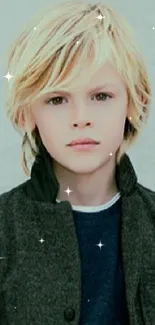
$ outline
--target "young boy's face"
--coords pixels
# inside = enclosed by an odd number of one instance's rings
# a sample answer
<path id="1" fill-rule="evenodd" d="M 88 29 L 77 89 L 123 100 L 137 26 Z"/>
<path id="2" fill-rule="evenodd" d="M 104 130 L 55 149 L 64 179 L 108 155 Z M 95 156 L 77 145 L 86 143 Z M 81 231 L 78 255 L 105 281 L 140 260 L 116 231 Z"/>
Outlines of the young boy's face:
<path id="1" fill-rule="evenodd" d="M 44 145 L 54 160 L 64 167 L 76 173 L 83 173 L 92 172 L 103 165 L 112 152 L 114 156 L 123 140 L 124 129 L 125 121 L 127 114 L 128 97 L 126 88 L 120 76 L 110 63 L 106 63 L 94 76 L 87 88 L 83 89 L 67 94 L 62 92 L 54 94 L 50 93 L 43 95 L 33 103 L 32 109 L 34 126 L 37 125 Z M 78 151 L 73 147 L 67 146 L 70 142 L 80 138 L 90 138 L 100 143 L 91 149 L 83 151 Z M 89 64 L 81 70 L 81 79 L 89 72 Z M 103 89 L 95 90 L 95 87 L 103 85 Z M 52 96 L 57 98 L 46 103 Z M 110 85 L 104 86 L 106 84 Z"/>

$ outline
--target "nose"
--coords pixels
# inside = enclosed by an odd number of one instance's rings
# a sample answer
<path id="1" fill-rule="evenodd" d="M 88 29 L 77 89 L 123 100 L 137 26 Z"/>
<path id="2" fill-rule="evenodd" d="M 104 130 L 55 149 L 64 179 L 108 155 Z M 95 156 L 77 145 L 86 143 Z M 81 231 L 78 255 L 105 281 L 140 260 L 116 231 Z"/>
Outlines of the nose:
<path id="1" fill-rule="evenodd" d="M 82 129 L 88 126 L 88 127 L 92 127 L 93 126 L 92 122 L 88 121 L 82 121 L 80 122 L 72 123 L 72 128 L 76 128 L 74 127 Z"/>
<path id="2" fill-rule="evenodd" d="M 72 129 L 76 129 L 74 128 L 80 129 L 78 128 L 82 129 L 86 127 L 93 127 L 93 123 L 94 124 L 91 117 L 95 115 L 90 114 L 90 110 L 88 105 L 85 105 L 82 99 L 81 98 L 77 100 L 81 100 L 74 106 L 74 110 L 71 112 L 70 119 L 70 125 Z"/>
<path id="3" fill-rule="evenodd" d="M 78 128 L 82 129 L 86 127 L 93 127 L 93 124 L 95 123 L 93 123 L 91 118 L 89 117 L 84 116 L 87 114 L 84 112 L 85 111 L 81 109 L 78 115 L 77 113 L 75 118 L 75 115 L 73 118 L 72 116 L 72 120 L 71 127 L 74 128 Z"/>

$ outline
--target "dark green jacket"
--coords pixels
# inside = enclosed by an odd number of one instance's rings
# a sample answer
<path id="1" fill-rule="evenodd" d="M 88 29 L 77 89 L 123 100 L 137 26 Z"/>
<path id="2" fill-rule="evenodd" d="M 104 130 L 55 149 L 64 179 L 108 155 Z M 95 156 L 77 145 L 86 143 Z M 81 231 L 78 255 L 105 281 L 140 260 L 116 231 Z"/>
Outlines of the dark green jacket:
<path id="1" fill-rule="evenodd" d="M 49 197 L 43 198 L 45 191 L 42 181 L 44 176 L 44 187 L 46 183 L 45 174 L 48 168 L 44 168 L 44 175 L 35 166 L 32 170 L 31 178 L 27 181 L 0 196 L 0 315 L 0 325 L 60 325 L 69 324 L 78 325 L 80 316 L 81 294 L 81 278 L 80 257 L 77 238 L 75 231 L 71 204 L 67 201 L 56 204 L 55 200 L 59 186 L 53 176 L 48 178 L 49 185 L 48 189 Z M 131 325 L 155 325 L 155 193 L 139 184 L 133 167 L 129 157 L 125 154 L 119 166 L 116 166 L 116 179 L 118 188 L 121 193 L 122 219 L 121 228 L 121 244 L 128 310 Z"/>

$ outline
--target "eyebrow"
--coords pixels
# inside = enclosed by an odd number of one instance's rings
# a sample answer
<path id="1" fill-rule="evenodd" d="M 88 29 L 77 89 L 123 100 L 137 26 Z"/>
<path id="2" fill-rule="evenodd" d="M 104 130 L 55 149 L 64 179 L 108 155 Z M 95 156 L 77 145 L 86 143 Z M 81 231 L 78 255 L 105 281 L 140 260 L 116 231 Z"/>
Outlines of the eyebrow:
<path id="1" fill-rule="evenodd" d="M 109 83 L 105 84 L 99 85 L 93 88 L 88 90 L 88 92 L 94 92 L 94 91 L 103 89 L 108 87 L 112 87 L 110 86 L 117 88 L 115 89 L 119 89 L 118 85 L 116 84 L 118 83 Z M 62 90 L 58 90 L 56 91 L 52 91 L 53 95 L 55 93 L 59 93 L 59 92 L 70 95 L 70 93 L 66 91 Z"/>
<path id="2" fill-rule="evenodd" d="M 118 85 L 115 83 L 106 83 L 108 84 L 104 84 L 96 86 L 95 88 L 89 89 L 89 92 L 96 91 L 94 90 L 98 90 L 108 87 L 112 87 L 110 86 L 114 87 L 117 87 L 118 89 Z"/>

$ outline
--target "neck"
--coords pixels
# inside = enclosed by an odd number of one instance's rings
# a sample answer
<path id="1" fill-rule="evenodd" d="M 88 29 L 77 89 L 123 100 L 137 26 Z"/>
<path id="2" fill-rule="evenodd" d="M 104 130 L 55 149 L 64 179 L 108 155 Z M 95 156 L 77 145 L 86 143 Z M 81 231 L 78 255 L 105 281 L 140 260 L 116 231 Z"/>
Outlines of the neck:
<path id="1" fill-rule="evenodd" d="M 72 205 L 95 206 L 104 204 L 114 197 L 118 191 L 115 178 L 115 156 L 111 158 L 101 166 L 92 172 L 80 174 L 70 170 L 61 165 L 57 162 L 53 160 L 53 169 L 59 183 L 60 187 L 57 197 L 59 201 L 65 200 L 69 201 Z M 68 187 L 70 191 L 69 196 L 66 191 Z"/>

